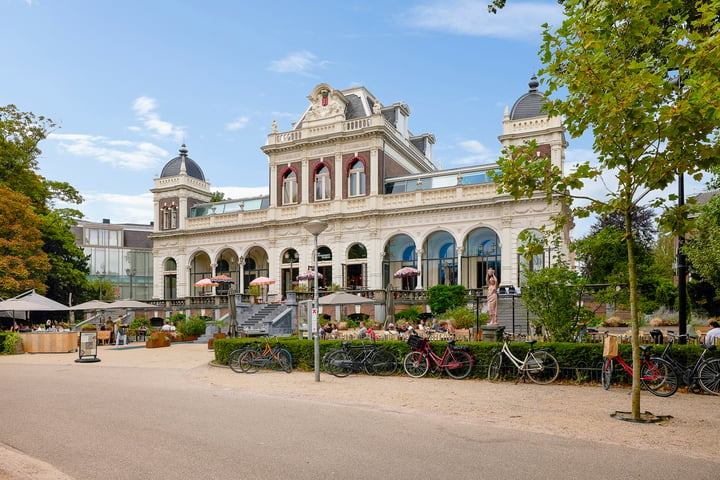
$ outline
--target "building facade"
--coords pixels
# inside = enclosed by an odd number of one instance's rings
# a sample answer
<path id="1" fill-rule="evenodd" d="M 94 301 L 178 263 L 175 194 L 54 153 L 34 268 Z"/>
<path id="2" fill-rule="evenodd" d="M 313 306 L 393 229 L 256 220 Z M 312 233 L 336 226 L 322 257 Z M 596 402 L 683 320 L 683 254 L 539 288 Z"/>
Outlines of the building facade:
<path id="1" fill-rule="evenodd" d="M 78 220 L 71 230 L 75 236 L 77 245 L 81 247 L 89 259 L 88 263 L 90 271 L 88 279 L 101 281 L 112 285 L 112 294 L 117 298 L 151 299 L 153 295 L 153 258 L 151 234 L 153 230 L 153 225 L 127 224 L 112 224 L 108 218 L 101 223 Z"/>
<path id="2" fill-rule="evenodd" d="M 324 220 L 329 226 L 318 238 L 318 266 L 324 287 L 337 286 L 346 289 L 385 289 L 388 285 L 405 290 L 425 289 L 438 284 L 461 284 L 470 289 L 482 288 L 488 267 L 494 267 L 502 285 L 518 285 L 521 279 L 524 260 L 518 255 L 519 235 L 526 230 L 536 231 L 560 211 L 560 204 L 547 204 L 543 194 L 517 201 L 499 193 L 487 174 L 497 169 L 497 164 L 441 170 L 433 163 L 434 134 L 413 134 L 409 128 L 410 109 L 404 102 L 385 105 L 363 86 L 340 91 L 321 83 L 310 92 L 308 108 L 289 131 L 280 131 L 274 121 L 263 149 L 269 163 L 269 195 L 210 203 L 211 187 L 198 164 L 190 158 L 184 145 L 154 181 L 153 298 L 170 299 L 203 294 L 202 289 L 193 285 L 200 279 L 222 274 L 232 277 L 239 291 L 244 292 L 255 277 L 264 276 L 275 280 L 268 292 L 278 298 L 297 284 L 297 277 L 313 266 L 313 236 L 303 227 L 309 220 Z M 562 169 L 566 144 L 562 120 L 541 114 L 542 96 L 533 77 L 529 90 L 504 114 L 501 145 L 519 145 L 534 139 L 540 146 L 538 155 L 548 156 Z M 421 271 L 417 277 L 394 278 L 394 272 L 408 265 Z M 547 253 L 532 260 L 533 266 L 542 266 L 548 259 Z M 569 238 L 569 225 L 564 235 L 565 249 Z"/>

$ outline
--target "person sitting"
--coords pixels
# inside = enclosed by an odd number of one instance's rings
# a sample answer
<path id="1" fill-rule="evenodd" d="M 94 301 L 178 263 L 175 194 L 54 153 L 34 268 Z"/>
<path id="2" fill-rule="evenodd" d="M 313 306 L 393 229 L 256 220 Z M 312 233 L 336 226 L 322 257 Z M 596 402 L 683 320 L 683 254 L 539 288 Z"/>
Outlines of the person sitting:
<path id="1" fill-rule="evenodd" d="M 713 328 L 706 333 L 704 341 L 704 345 L 708 346 L 717 345 L 717 339 L 720 339 L 720 324 L 716 321 L 712 321 L 707 324 Z"/>
<path id="2" fill-rule="evenodd" d="M 359 325 L 358 335 L 358 339 L 364 339 L 366 338 L 368 329 L 365 325 L 364 321 L 361 321 Z"/>
<path id="3" fill-rule="evenodd" d="M 332 322 L 328 322 L 325 326 L 322 327 L 321 332 L 321 338 L 324 339 L 330 338 L 332 334 L 333 329 Z"/>
<path id="4" fill-rule="evenodd" d="M 379 338 L 378 337 L 374 330 L 372 325 L 366 329 L 366 336 L 372 339 L 372 340 L 376 340 Z"/>
<path id="5" fill-rule="evenodd" d="M 162 325 L 161 331 L 165 332 L 169 332 L 174 330 L 173 326 L 167 321 L 166 320 L 163 326 Z"/>
<path id="6" fill-rule="evenodd" d="M 395 335 L 399 333 L 394 324 L 393 323 L 389 323 L 387 327 L 386 333 L 390 334 L 391 335 Z"/>

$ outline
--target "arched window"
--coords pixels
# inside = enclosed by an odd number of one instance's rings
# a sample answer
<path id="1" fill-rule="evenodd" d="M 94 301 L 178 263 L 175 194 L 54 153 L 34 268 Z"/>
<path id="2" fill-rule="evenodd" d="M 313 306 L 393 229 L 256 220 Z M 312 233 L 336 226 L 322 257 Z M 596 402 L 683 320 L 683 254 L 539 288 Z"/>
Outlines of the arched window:
<path id="1" fill-rule="evenodd" d="M 350 167 L 348 180 L 349 184 L 349 196 L 360 196 L 366 194 L 366 179 L 365 166 L 362 161 L 358 159 L 351 163 Z"/>
<path id="2" fill-rule="evenodd" d="M 283 176 L 283 205 L 294 204 L 298 202 L 297 194 L 298 190 L 297 181 L 297 176 L 294 170 L 290 170 Z"/>
<path id="3" fill-rule="evenodd" d="M 322 165 L 316 170 L 315 177 L 315 200 L 329 200 L 331 196 L 331 192 L 330 171 L 326 165 Z"/>
<path id="4" fill-rule="evenodd" d="M 171 258 L 167 259 L 164 266 L 164 270 L 167 271 L 176 271 L 177 269 L 177 264 L 175 260 Z"/>

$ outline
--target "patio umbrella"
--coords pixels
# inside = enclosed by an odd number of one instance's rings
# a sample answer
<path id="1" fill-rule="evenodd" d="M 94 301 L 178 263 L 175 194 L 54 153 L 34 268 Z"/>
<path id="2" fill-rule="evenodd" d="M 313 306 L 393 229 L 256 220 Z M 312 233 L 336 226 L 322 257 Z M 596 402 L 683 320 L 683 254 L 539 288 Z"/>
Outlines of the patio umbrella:
<path id="1" fill-rule="evenodd" d="M 297 276 L 297 280 L 307 280 L 314 279 L 315 277 L 315 273 L 313 270 L 309 270 Z M 317 278 L 319 279 L 323 279 L 324 278 L 323 274 L 318 272 L 317 274 Z"/>
<path id="2" fill-rule="evenodd" d="M 69 307 L 36 293 L 33 289 L 15 297 L 7 300 L 0 301 L 0 311 L 4 310 L 13 311 L 65 311 L 69 310 Z"/>
<path id="3" fill-rule="evenodd" d="M 274 282 L 276 281 L 268 277 L 264 277 L 262 276 L 256 278 L 249 283 L 252 286 L 265 286 L 276 283 Z M 265 288 L 263 293 L 263 300 L 266 301 L 266 297 L 267 289 Z"/>
<path id="4" fill-rule="evenodd" d="M 135 300 L 127 299 L 122 300 L 118 300 L 108 304 L 106 308 L 111 309 L 119 308 L 132 309 L 155 309 L 155 305 Z"/>
<path id="5" fill-rule="evenodd" d="M 394 278 L 403 278 L 408 277 L 419 276 L 421 272 L 417 269 L 413 267 L 407 266 L 400 269 L 393 274 Z"/>
<path id="6" fill-rule="evenodd" d="M 221 274 L 210 278 L 211 281 L 217 283 L 235 283 L 235 281 L 230 277 L 226 275 Z"/>
<path id="7" fill-rule="evenodd" d="M 204 278 L 200 280 L 196 282 L 195 282 L 194 286 L 197 287 L 214 287 L 219 286 L 219 283 L 208 278 Z"/>
<path id="8" fill-rule="evenodd" d="M 110 304 L 106 302 L 98 300 L 92 300 L 87 302 L 86 302 L 70 307 L 70 310 L 102 310 L 108 308 Z"/>
<path id="9" fill-rule="evenodd" d="M 336 318 L 340 318 L 340 314 L 341 306 L 346 305 L 373 304 L 374 300 L 364 297 L 344 292 L 335 292 L 319 298 L 319 305 L 324 306 L 335 306 Z"/>

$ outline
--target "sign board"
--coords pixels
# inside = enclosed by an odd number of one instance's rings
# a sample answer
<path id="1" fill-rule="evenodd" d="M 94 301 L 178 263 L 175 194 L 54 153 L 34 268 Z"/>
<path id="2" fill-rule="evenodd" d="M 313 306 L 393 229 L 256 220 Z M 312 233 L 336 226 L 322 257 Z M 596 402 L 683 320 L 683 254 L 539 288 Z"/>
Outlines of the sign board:
<path id="1" fill-rule="evenodd" d="M 97 331 L 80 331 L 80 340 L 78 352 L 79 352 L 79 358 L 75 361 L 80 363 L 93 362 L 98 362 L 101 360 L 97 356 Z"/>
<path id="2" fill-rule="evenodd" d="M 318 309 L 314 307 L 312 308 L 311 319 L 311 332 L 317 332 L 318 330 Z"/>

